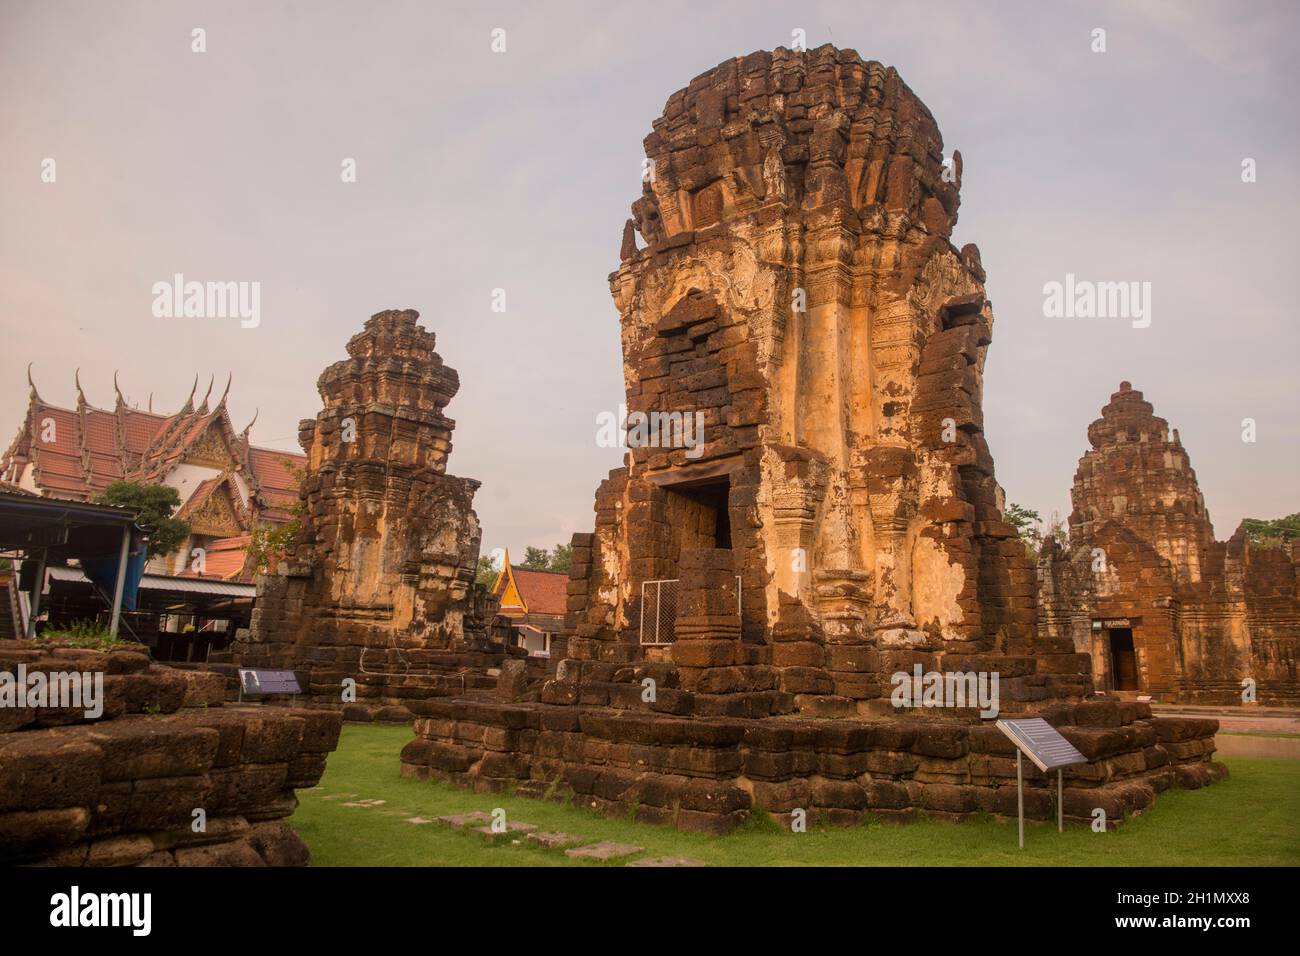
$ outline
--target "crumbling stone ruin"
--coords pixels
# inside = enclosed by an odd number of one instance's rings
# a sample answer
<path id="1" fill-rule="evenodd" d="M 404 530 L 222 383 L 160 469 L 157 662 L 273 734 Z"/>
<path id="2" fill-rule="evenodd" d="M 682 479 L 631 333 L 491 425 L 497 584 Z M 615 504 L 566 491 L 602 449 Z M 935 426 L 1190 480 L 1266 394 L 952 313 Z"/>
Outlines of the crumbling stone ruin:
<path id="1" fill-rule="evenodd" d="M 1066 637 L 1036 630 L 1036 575 L 1014 528 L 1004 521 L 981 414 L 982 374 L 993 321 L 978 249 L 949 242 L 957 214 L 962 158 L 946 160 L 935 120 L 894 70 L 826 45 L 812 52 L 760 52 L 725 62 L 671 97 L 645 143 L 649 176 L 624 232 L 620 269 L 609 278 L 622 323 L 630 454 L 597 490 L 595 533 L 574 535 L 565 636 L 553 649 L 549 679 L 504 701 L 436 700 L 416 705 L 416 739 L 402 752 L 403 773 L 540 795 L 566 793 L 582 803 L 693 829 L 727 830 L 757 808 L 858 820 L 864 812 L 1004 813 L 1014 797 L 1014 752 L 966 698 L 943 712 L 897 703 L 895 676 L 943 672 L 999 679 L 999 714 L 1041 712 L 1095 762 L 1067 773 L 1067 806 L 1140 808 L 1172 781 L 1198 786 L 1223 772 L 1211 761 L 1215 721 L 1154 721 L 1146 704 L 1091 701 L 1089 661 Z"/>
<path id="2" fill-rule="evenodd" d="M 1076 698 L 1088 690 L 1086 662 L 1065 642 L 1040 640 L 1035 630 L 1035 575 L 1013 528 L 1002 519 L 1000 493 L 982 427 L 982 375 L 993 319 L 977 248 L 950 243 L 959 203 L 960 153 L 945 164 L 941 136 L 928 110 L 892 70 L 825 46 L 814 53 L 763 52 L 722 64 L 671 97 L 644 144 L 654 176 L 634 206 L 628 236 L 639 231 L 649 246 L 627 242 L 610 286 L 621 314 L 629 413 L 703 413 L 702 448 L 638 447 L 598 490 L 596 535 L 575 540 L 588 558 L 575 578 L 568 657 L 579 662 L 668 661 L 698 696 L 731 695 L 737 682 L 772 689 L 745 702 L 696 700 L 729 713 L 868 714 L 888 705 L 890 673 L 913 668 L 987 670 L 985 656 L 1016 657 L 1023 671 L 1002 687 L 1010 703 Z M 656 647 L 645 623 L 662 589 L 722 588 L 723 581 L 693 581 L 683 553 L 692 549 L 722 549 L 733 560 L 732 605 L 712 612 L 741 615 L 738 633 L 701 635 L 698 622 L 677 622 L 677 641 Z M 751 667 L 728 682 L 716 669 Z"/>
<path id="3" fill-rule="evenodd" d="M 291 555 L 260 581 L 251 634 L 235 646 L 241 666 L 295 669 L 312 704 L 347 708 L 348 719 L 410 719 L 402 705 L 408 698 L 491 689 L 496 681 L 490 674 L 512 650 L 488 643 L 476 614 L 472 591 L 480 545 L 480 527 L 471 503 L 479 481 L 446 474 L 454 423 L 443 411 L 459 389 L 459 376 L 434 352 L 435 336 L 419 325 L 417 311 L 378 312 L 347 345 L 349 358 L 329 366 L 317 382 L 325 406 L 316 418 L 300 422 L 300 442 L 309 459 L 301 488 L 301 531 Z M 348 700 L 348 679 L 355 681 L 355 700 Z"/>
<path id="4" fill-rule="evenodd" d="M 224 681 L 220 675 L 153 665 L 146 655 L 127 648 L 102 651 L 0 640 L 0 854 L 0 863 L 69 866 L 125 866 L 306 865 L 310 853 L 287 820 L 298 805 L 294 789 L 315 787 L 338 740 L 342 717 L 329 711 L 223 707 Z M 101 712 L 88 717 L 85 696 L 74 706 L 51 706 L 70 701 L 17 695 L 15 683 L 21 676 L 34 696 L 38 686 L 53 687 L 48 675 L 102 675 Z"/>
<path id="5" fill-rule="evenodd" d="M 1051 540 L 1040 555 L 1040 632 L 1045 636 L 1070 638 L 1077 650 L 1091 654 L 1094 683 L 1100 690 L 1151 694 L 1163 700 L 1203 703 L 1242 703 L 1245 679 L 1253 681 L 1255 701 L 1276 706 L 1300 704 L 1297 662 L 1300 657 L 1300 593 L 1297 589 L 1298 542 L 1268 548 L 1250 543 L 1244 525 L 1226 542 L 1218 542 L 1181 437 L 1128 382 L 1123 382 L 1087 432 L 1091 448 L 1080 460 L 1073 487 L 1068 549 Z"/>

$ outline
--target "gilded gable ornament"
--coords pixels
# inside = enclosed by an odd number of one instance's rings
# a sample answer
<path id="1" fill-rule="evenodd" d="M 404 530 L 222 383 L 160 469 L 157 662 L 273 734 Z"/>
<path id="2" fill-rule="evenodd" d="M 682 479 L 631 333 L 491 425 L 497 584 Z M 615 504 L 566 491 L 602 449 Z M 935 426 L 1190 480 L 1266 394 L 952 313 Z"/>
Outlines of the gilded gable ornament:
<path id="1" fill-rule="evenodd" d="M 217 468 L 224 471 L 232 468 L 235 464 L 235 460 L 226 444 L 213 428 L 209 428 L 191 444 L 189 451 L 182 458 L 188 464 Z"/>

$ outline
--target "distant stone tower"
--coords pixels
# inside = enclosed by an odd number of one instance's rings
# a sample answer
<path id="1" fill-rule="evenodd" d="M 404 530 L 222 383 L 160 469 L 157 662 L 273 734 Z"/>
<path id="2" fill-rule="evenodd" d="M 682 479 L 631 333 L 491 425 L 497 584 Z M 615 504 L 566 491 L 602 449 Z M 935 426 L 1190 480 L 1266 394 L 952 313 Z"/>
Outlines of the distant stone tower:
<path id="1" fill-rule="evenodd" d="M 1243 527 L 1228 542 L 1217 542 L 1198 483 L 1179 435 L 1128 382 L 1122 382 L 1087 433 L 1092 447 L 1081 459 L 1074 480 L 1068 553 L 1049 541 L 1040 558 L 1040 632 L 1046 637 L 1067 637 L 1092 656 L 1093 680 L 1099 690 L 1146 693 L 1186 701 L 1241 703 L 1244 679 L 1252 681 L 1258 702 L 1280 704 L 1300 701 L 1297 666 L 1300 655 L 1300 602 L 1297 590 L 1296 545 L 1252 546 Z"/>
<path id="2" fill-rule="evenodd" d="M 1099 418 L 1087 428 L 1091 448 L 1080 461 L 1072 493 L 1072 512 L 1069 519 L 1071 538 L 1094 540 L 1107 522 L 1116 521 L 1154 547 L 1169 564 L 1178 581 L 1188 584 L 1199 582 L 1215 535 L 1195 475 L 1177 430 L 1171 430 L 1167 421 L 1154 415 L 1152 405 L 1127 382 L 1122 382 Z"/>
<path id="3" fill-rule="evenodd" d="M 261 579 L 251 638 L 240 650 L 241 663 L 289 666 L 309 670 L 313 694 L 337 702 L 343 678 L 357 679 L 360 701 L 392 703 L 420 693 L 421 677 L 449 663 L 448 652 L 466 651 L 482 639 L 470 617 L 473 585 L 480 545 L 480 526 L 471 505 L 479 481 L 445 474 L 454 424 L 442 411 L 460 387 L 457 374 L 434 352 L 435 336 L 417 324 L 417 311 L 378 312 L 347 345 L 349 358 L 327 368 L 317 383 L 325 406 L 315 419 L 300 423 L 300 442 L 309 458 L 301 492 L 302 530 L 292 553 L 274 575 Z"/>

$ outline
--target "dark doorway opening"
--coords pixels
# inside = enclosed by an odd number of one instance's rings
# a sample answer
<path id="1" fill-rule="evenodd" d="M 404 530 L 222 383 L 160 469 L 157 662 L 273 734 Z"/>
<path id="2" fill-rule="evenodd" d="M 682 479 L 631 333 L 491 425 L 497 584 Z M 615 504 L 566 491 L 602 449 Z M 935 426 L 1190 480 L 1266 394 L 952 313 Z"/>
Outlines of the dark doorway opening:
<path id="1" fill-rule="evenodd" d="M 1114 690 L 1127 691 L 1135 691 L 1140 689 L 1139 684 L 1137 661 L 1132 628 L 1115 628 L 1108 630 L 1108 636 L 1114 686 Z"/>
<path id="2" fill-rule="evenodd" d="M 727 549 L 732 548 L 729 508 L 729 479 L 725 477 L 696 483 L 667 487 L 666 517 L 674 538 L 674 561 L 683 548 L 704 548 Z"/>
<path id="3" fill-rule="evenodd" d="M 654 545 L 654 579 L 645 581 L 641 586 L 640 643 L 645 644 L 671 644 L 675 638 L 680 580 L 680 559 L 684 551 L 705 549 L 732 550 L 732 528 L 729 511 L 730 501 L 730 481 L 727 475 L 663 485 L 663 519 L 653 524 L 660 539 Z"/>

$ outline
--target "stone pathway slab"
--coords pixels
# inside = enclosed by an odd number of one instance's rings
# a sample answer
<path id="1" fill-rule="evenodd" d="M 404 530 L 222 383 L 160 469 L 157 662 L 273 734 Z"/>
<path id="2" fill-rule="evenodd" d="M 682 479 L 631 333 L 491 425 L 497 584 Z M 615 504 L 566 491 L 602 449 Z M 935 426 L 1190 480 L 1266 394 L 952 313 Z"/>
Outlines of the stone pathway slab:
<path id="1" fill-rule="evenodd" d="M 455 829 L 462 829 L 470 825 L 490 823 L 492 819 L 491 814 L 481 811 L 477 811 L 466 814 L 438 816 L 437 821 Z"/>
<path id="2" fill-rule="evenodd" d="M 490 841 L 531 833 L 539 828 L 534 824 L 508 821 L 505 825 L 505 829 L 500 831 L 494 830 L 491 824 L 474 828 L 475 831 Z"/>
<path id="3" fill-rule="evenodd" d="M 573 858 L 584 858 L 605 861 L 635 854 L 644 851 L 643 847 L 609 841 L 603 841 L 587 846 L 566 850 L 566 856 Z"/>
<path id="4" fill-rule="evenodd" d="M 560 832 L 548 832 L 540 831 L 527 834 L 527 839 L 549 849 L 553 849 L 582 842 L 584 838 L 577 836 Z"/>
<path id="5" fill-rule="evenodd" d="M 676 856 L 668 857 L 654 857 L 625 863 L 626 867 L 704 867 L 708 864 L 696 859 Z"/>

